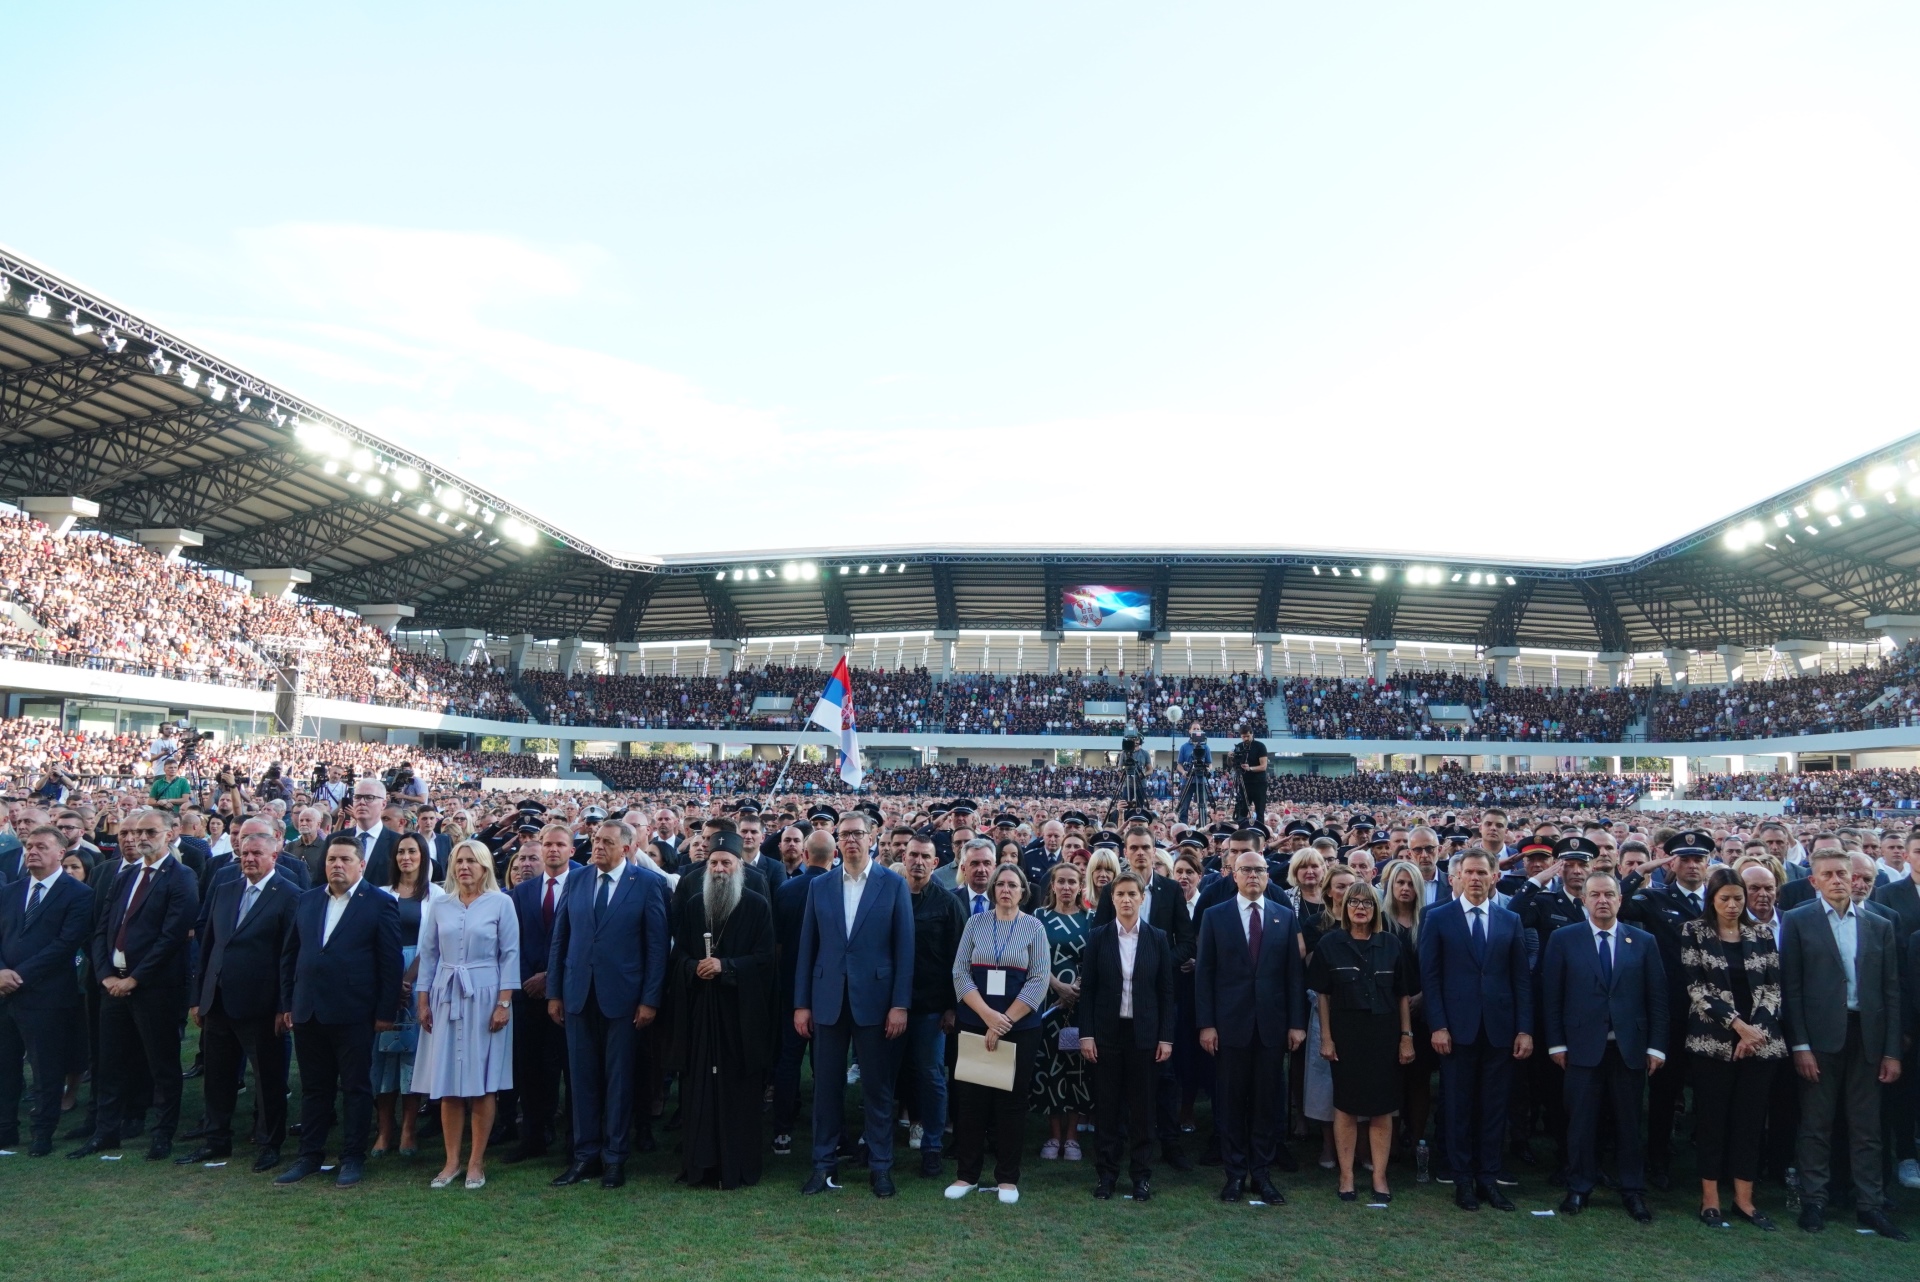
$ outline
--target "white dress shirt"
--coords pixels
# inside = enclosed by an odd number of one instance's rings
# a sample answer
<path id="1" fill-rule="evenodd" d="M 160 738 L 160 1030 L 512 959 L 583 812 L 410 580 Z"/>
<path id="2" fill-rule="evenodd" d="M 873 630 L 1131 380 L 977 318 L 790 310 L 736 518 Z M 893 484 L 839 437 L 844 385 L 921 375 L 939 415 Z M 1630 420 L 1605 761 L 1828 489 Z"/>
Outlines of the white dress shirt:
<path id="1" fill-rule="evenodd" d="M 872 873 L 873 864 L 868 860 L 857 877 L 844 863 L 841 869 L 843 884 L 843 907 L 847 932 L 850 937 L 861 900 Z"/>
<path id="2" fill-rule="evenodd" d="M 1257 897 L 1251 900 L 1242 895 L 1237 897 L 1238 913 L 1245 934 L 1250 945 L 1252 940 L 1253 920 L 1261 911 L 1262 897 Z"/>
<path id="3" fill-rule="evenodd" d="M 1857 931 L 1858 909 L 1850 903 L 1844 911 L 1836 911 L 1823 895 L 1819 899 L 1840 956 L 1846 980 L 1847 1009 L 1856 1013 L 1859 1009 L 1857 967 Z M 1790 1049 L 1795 1052 L 1811 1051 L 1810 1043 L 1794 1044 Z"/>
<path id="4" fill-rule="evenodd" d="M 1142 918 L 1136 918 L 1133 928 L 1129 929 L 1116 918 L 1115 923 L 1122 981 L 1119 1015 L 1121 1019 L 1131 1019 L 1133 1015 L 1133 978 L 1140 934 L 1139 929 Z"/>
<path id="5" fill-rule="evenodd" d="M 40 903 L 43 908 L 52 892 L 54 883 L 61 877 L 66 875 L 63 869 L 56 866 L 53 872 L 43 879 L 35 879 L 30 876 L 23 880 L 25 888 L 25 903 L 32 904 L 33 887 L 42 886 Z"/>
<path id="6" fill-rule="evenodd" d="M 329 889 L 323 926 L 322 941 L 323 947 L 330 941 L 330 937 L 339 922 L 359 885 L 357 880 L 344 895 L 336 895 Z"/>

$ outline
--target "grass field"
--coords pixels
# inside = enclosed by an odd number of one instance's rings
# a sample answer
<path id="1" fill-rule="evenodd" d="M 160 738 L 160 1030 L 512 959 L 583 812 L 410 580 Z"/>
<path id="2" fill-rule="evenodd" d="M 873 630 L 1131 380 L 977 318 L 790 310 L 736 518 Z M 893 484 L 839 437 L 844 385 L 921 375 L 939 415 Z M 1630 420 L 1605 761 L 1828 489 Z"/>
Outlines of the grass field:
<path id="1" fill-rule="evenodd" d="M 285 1189 L 249 1172 L 250 1153 L 220 1170 L 145 1163 L 138 1141 L 117 1161 L 51 1159 L 0 1158 L 0 1279 L 278 1279 L 637 1279 L 924 1279 L 1135 1278 L 1484 1279 L 1589 1278 L 1912 1280 L 1920 1276 L 1920 1248 L 1857 1235 L 1848 1213 L 1816 1239 L 1795 1229 L 1776 1188 L 1761 1197 L 1783 1231 L 1767 1236 L 1743 1225 L 1716 1233 L 1696 1224 L 1689 1194 L 1655 1195 L 1656 1223 L 1636 1226 L 1607 1198 L 1578 1220 L 1528 1214 L 1555 1206 L 1561 1194 L 1528 1171 L 1513 1214 L 1457 1211 L 1444 1184 L 1415 1185 L 1410 1169 L 1393 1168 L 1397 1200 L 1385 1211 L 1337 1201 L 1330 1172 L 1283 1177 L 1290 1204 L 1266 1209 L 1216 1203 L 1217 1170 L 1160 1174 L 1152 1204 L 1092 1200 L 1092 1163 L 1026 1161 L 1021 1203 L 1005 1208 L 986 1195 L 951 1204 L 905 1159 L 892 1202 L 874 1200 L 860 1171 L 841 1192 L 802 1199 L 805 1157 L 769 1158 L 761 1186 L 727 1193 L 678 1187 L 672 1145 L 633 1162 L 625 1189 L 547 1187 L 558 1165 L 493 1165 L 484 1191 L 428 1189 L 440 1155 L 436 1138 L 417 1160 L 380 1159 L 360 1188 L 339 1191 L 323 1176 Z M 1901 1221 L 1920 1230 L 1920 1196 L 1902 1194 Z M 188 1083 L 186 1117 L 199 1116 L 198 1084 Z"/>

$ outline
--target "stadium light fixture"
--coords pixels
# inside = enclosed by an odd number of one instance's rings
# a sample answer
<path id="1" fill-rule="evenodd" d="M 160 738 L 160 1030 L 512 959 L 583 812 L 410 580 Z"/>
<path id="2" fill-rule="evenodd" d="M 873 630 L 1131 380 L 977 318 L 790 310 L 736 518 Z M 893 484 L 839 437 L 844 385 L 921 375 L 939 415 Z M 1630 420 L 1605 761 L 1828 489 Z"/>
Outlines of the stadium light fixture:
<path id="1" fill-rule="evenodd" d="M 904 563 L 900 563 L 897 568 L 897 573 L 905 573 L 907 570 L 907 565 Z"/>
<path id="2" fill-rule="evenodd" d="M 1915 497 L 1920 497 L 1920 475 L 1916 475 L 1908 480 L 1905 487 L 1908 494 Z"/>
<path id="3" fill-rule="evenodd" d="M 448 512 L 443 509 L 438 511 L 435 518 L 436 522 L 440 524 L 446 524 L 450 518 Z"/>
<path id="4" fill-rule="evenodd" d="M 1451 582 L 1457 583 L 1462 580 L 1463 576 L 1460 572 L 1454 572 L 1451 576 Z"/>
<path id="5" fill-rule="evenodd" d="M 201 374 L 190 366 L 182 364 L 179 370 L 179 378 L 182 384 L 190 390 L 197 388 L 201 378 Z"/>
<path id="6" fill-rule="evenodd" d="M 798 566 L 794 563 L 789 562 L 784 565 L 781 570 L 781 579 L 788 581 L 795 581 L 799 576 Z"/>
<path id="7" fill-rule="evenodd" d="M 375 462 L 373 454 L 367 449 L 363 447 L 352 452 L 351 460 L 355 468 L 364 471 L 372 470 Z"/>
<path id="8" fill-rule="evenodd" d="M 1848 515 L 1854 519 L 1863 519 L 1867 514 L 1867 509 L 1862 505 L 1857 503 L 1850 506 L 1848 510 Z"/>
<path id="9" fill-rule="evenodd" d="M 727 578 L 727 573 L 724 569 L 716 573 L 716 580 L 723 581 Z"/>
<path id="10" fill-rule="evenodd" d="M 68 310 L 67 319 L 73 336 L 80 337 L 93 332 L 94 326 L 90 323 L 83 321 L 78 308 Z"/>
<path id="11" fill-rule="evenodd" d="M 105 350 L 113 354 L 118 354 L 124 351 L 127 345 L 126 337 L 120 335 L 112 326 L 100 334 L 100 340 Z"/>
<path id="12" fill-rule="evenodd" d="M 1482 576 L 1480 572 L 1472 572 L 1469 577 L 1469 584 L 1478 586 L 1482 581 Z"/>
<path id="13" fill-rule="evenodd" d="M 393 480 L 399 488 L 410 491 L 418 488 L 421 480 L 420 474 L 416 469 L 409 467 L 400 467 L 393 472 Z"/>
<path id="14" fill-rule="evenodd" d="M 1790 524 L 1791 518 L 1787 513 L 1777 513 L 1774 518 L 1774 523 L 1777 528 L 1784 529 Z"/>
<path id="15" fill-rule="evenodd" d="M 384 493 L 386 488 L 382 479 L 377 476 L 370 476 L 366 478 L 364 487 L 367 495 L 377 497 Z"/>
<path id="16" fill-rule="evenodd" d="M 150 369 L 156 376 L 165 377 L 171 369 L 172 363 L 159 348 L 155 348 L 146 359 Z"/>
<path id="17" fill-rule="evenodd" d="M 219 381 L 216 377 L 209 375 L 207 382 L 207 394 L 214 402 L 220 402 L 224 400 L 227 390 L 227 386 Z"/>
<path id="18" fill-rule="evenodd" d="M 800 571 L 803 579 L 812 580 L 818 576 L 819 570 L 816 564 L 811 562 L 801 564 Z"/>
<path id="19" fill-rule="evenodd" d="M 28 315 L 35 319 L 47 319 L 51 314 L 51 305 L 44 294 L 36 292 L 28 300 L 25 306 Z"/>
<path id="20" fill-rule="evenodd" d="M 1319 567 L 1316 566 L 1311 568 L 1312 575 L 1319 578 L 1321 572 Z"/>
<path id="21" fill-rule="evenodd" d="M 1814 509 L 1823 514 L 1832 512 L 1839 506 L 1840 500 L 1839 494 L 1830 488 L 1824 488 L 1814 493 L 1812 500 Z"/>
<path id="22" fill-rule="evenodd" d="M 1883 464 L 1872 469 L 1867 478 L 1868 485 L 1877 492 L 1890 490 L 1900 481 L 1900 473 L 1898 467 L 1891 464 Z"/>
<path id="23" fill-rule="evenodd" d="M 886 564 L 881 564 L 878 568 L 877 573 L 883 575 L 887 573 L 888 567 Z"/>
<path id="24" fill-rule="evenodd" d="M 869 572 L 869 565 L 862 564 L 858 568 L 858 574 L 864 575 Z"/>
<path id="25" fill-rule="evenodd" d="M 1369 578 L 1376 582 L 1384 580 L 1386 576 L 1386 571 L 1385 567 L 1376 565 L 1369 572 Z"/>
<path id="26" fill-rule="evenodd" d="M 327 459 L 323 465 L 323 470 L 326 474 L 331 475 L 337 474 L 339 470 L 339 465 L 337 461 L 333 459 Z"/>
<path id="27" fill-rule="evenodd" d="M 418 516 L 425 517 L 430 516 L 432 509 L 431 503 L 425 502 L 421 502 L 415 510 Z"/>
<path id="28" fill-rule="evenodd" d="M 1838 528 L 1842 523 L 1842 518 L 1837 514 L 1831 514 L 1826 518 L 1830 527 Z"/>
<path id="29" fill-rule="evenodd" d="M 10 294 L 11 288 L 11 281 L 4 276 L 0 276 L 0 299 L 4 299 Z"/>
<path id="30" fill-rule="evenodd" d="M 235 407 L 236 411 L 243 413 L 247 411 L 251 404 L 251 396 L 240 395 L 235 398 Z"/>

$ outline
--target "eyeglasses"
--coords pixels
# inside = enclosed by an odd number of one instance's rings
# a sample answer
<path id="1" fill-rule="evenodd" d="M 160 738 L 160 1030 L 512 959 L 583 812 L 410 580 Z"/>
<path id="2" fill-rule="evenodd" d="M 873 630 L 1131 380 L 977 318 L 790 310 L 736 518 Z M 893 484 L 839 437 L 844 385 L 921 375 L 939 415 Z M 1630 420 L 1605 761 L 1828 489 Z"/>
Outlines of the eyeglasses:
<path id="1" fill-rule="evenodd" d="M 124 835 L 139 836 L 159 836 L 164 835 L 166 829 L 153 827 L 141 827 L 139 828 L 126 828 L 122 830 Z"/>

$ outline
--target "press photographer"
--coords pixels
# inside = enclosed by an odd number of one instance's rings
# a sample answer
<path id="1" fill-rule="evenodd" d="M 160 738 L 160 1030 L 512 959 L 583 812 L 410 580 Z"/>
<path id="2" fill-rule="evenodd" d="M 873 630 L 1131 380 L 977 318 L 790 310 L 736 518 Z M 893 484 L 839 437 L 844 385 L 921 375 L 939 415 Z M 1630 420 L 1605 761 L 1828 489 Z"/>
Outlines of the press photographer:
<path id="1" fill-rule="evenodd" d="M 1266 805 L 1269 761 L 1267 745 L 1255 738 L 1252 726 L 1242 726 L 1239 740 L 1232 751 L 1231 762 L 1238 785 L 1235 804 L 1235 822 L 1242 823 L 1251 815 L 1254 820 L 1263 822 Z"/>
<path id="2" fill-rule="evenodd" d="M 1178 746 L 1177 761 L 1184 775 L 1178 804 L 1177 819 L 1187 823 L 1190 803 L 1196 803 L 1200 821 L 1204 823 L 1209 818 L 1211 804 L 1210 773 L 1212 762 L 1211 749 L 1202 723 L 1196 719 L 1188 726 L 1188 741 Z"/>

